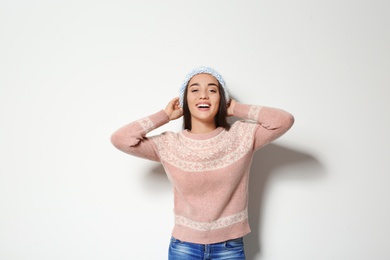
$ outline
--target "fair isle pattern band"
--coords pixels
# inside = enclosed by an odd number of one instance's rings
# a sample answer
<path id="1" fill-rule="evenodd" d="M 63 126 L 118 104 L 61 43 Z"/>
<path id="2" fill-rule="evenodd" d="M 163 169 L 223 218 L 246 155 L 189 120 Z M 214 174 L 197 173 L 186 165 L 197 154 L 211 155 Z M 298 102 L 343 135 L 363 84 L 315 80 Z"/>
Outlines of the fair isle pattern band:
<path id="1" fill-rule="evenodd" d="M 242 221 L 246 220 L 248 217 L 247 209 L 245 209 L 245 210 L 236 214 L 218 219 L 212 222 L 199 222 L 191 220 L 183 216 L 175 215 L 175 224 L 184 226 L 200 231 L 206 231 L 224 228 Z"/>
<path id="2" fill-rule="evenodd" d="M 221 169 L 234 163 L 244 157 L 247 153 L 252 151 L 253 145 L 253 133 L 258 125 L 254 124 L 246 124 L 238 122 L 232 126 L 229 132 L 225 131 L 213 138 L 206 140 L 194 140 L 186 137 L 181 134 L 177 135 L 172 133 L 168 133 L 163 136 L 152 138 L 158 148 L 159 154 L 161 159 L 183 170 L 191 172 L 197 172 Z"/>
<path id="3" fill-rule="evenodd" d="M 147 117 L 143 118 L 139 120 L 138 121 L 138 122 L 141 126 L 145 132 L 148 132 L 154 129 L 154 125 L 152 121 Z"/>
<path id="4" fill-rule="evenodd" d="M 252 120 L 257 120 L 261 109 L 263 107 L 257 106 L 251 106 L 249 111 L 248 114 L 248 118 Z"/>

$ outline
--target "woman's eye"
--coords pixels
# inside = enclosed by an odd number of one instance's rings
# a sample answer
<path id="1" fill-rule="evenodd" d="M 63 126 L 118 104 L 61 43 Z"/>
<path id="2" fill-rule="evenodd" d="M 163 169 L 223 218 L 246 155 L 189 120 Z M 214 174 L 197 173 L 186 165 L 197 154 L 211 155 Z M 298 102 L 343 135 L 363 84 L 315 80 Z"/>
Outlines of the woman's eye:
<path id="1" fill-rule="evenodd" d="M 217 91 L 213 89 L 211 89 L 210 92 L 215 93 L 217 93 Z"/>
<path id="2" fill-rule="evenodd" d="M 199 91 L 196 89 L 192 89 L 191 92 L 194 92 L 192 93 Z"/>

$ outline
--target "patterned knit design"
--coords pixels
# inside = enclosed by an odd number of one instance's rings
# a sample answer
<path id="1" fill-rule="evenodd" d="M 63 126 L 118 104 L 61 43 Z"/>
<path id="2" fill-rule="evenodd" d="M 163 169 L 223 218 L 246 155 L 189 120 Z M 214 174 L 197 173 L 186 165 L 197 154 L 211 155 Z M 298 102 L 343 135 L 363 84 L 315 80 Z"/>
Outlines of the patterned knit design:
<path id="1" fill-rule="evenodd" d="M 147 117 L 139 120 L 138 121 L 138 122 L 144 131 L 144 132 L 148 132 L 154 129 L 155 127 L 155 126 L 151 120 L 151 119 Z"/>
<path id="2" fill-rule="evenodd" d="M 247 208 L 243 211 L 226 217 L 220 218 L 214 221 L 210 222 L 198 222 L 194 221 L 182 216 L 176 215 L 175 218 L 175 223 L 178 225 L 186 226 L 199 231 L 206 231 L 218 229 L 221 229 L 242 221 L 246 220 L 248 217 Z"/>
<path id="3" fill-rule="evenodd" d="M 166 133 L 165 135 L 152 138 L 158 149 L 161 160 L 169 163 L 177 167 L 182 170 L 189 172 L 198 172 L 215 170 L 227 167 L 251 152 L 253 148 L 253 138 L 254 130 L 259 125 L 247 123 L 237 123 L 228 131 L 222 131 L 219 135 L 207 140 L 194 140 L 184 136 L 182 133 L 178 134 L 174 133 Z"/>

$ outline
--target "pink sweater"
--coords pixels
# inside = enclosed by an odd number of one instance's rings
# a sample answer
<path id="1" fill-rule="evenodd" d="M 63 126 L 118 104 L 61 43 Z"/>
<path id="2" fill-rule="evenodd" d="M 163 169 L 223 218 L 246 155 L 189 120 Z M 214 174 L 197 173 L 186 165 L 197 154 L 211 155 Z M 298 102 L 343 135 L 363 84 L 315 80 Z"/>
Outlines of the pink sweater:
<path id="1" fill-rule="evenodd" d="M 193 134 L 185 129 L 177 133 L 167 132 L 151 137 L 146 137 L 147 133 L 169 122 L 169 118 L 163 110 L 157 113 L 131 123 L 119 129 L 112 135 L 111 140 L 114 146 L 126 153 L 151 160 L 161 162 L 173 187 L 175 224 L 171 235 L 182 241 L 204 244 L 216 243 L 244 236 L 250 232 L 248 220 L 248 193 L 249 171 L 254 152 L 282 135 L 292 126 L 294 119 L 292 115 L 285 111 L 275 108 L 254 106 L 237 103 L 233 111 L 234 116 L 248 120 L 235 122 L 229 131 L 220 127 L 207 134 Z"/>

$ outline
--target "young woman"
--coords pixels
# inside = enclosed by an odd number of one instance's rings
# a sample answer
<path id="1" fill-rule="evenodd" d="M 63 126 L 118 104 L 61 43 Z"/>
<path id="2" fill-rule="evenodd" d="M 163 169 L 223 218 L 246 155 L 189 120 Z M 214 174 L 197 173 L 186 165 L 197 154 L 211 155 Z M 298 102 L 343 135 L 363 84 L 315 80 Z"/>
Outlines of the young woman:
<path id="1" fill-rule="evenodd" d="M 215 259 L 245 259 L 243 237 L 250 232 L 248 220 L 248 187 L 250 166 L 254 152 L 282 135 L 293 125 L 294 119 L 290 113 L 274 108 L 242 104 L 230 99 L 225 82 L 220 74 L 212 68 L 200 67 L 188 73 L 180 90 L 180 97 L 172 99 L 165 109 L 120 128 L 112 135 L 111 140 L 114 146 L 126 153 L 151 160 L 161 162 L 173 187 L 174 195 L 174 216 L 175 221 L 168 254 L 170 260 Z M 155 136 L 147 137 L 148 132 L 183 116 L 185 128 L 177 133 L 167 132 Z M 236 122 L 230 126 L 227 121 L 228 115 L 244 119 Z"/>

